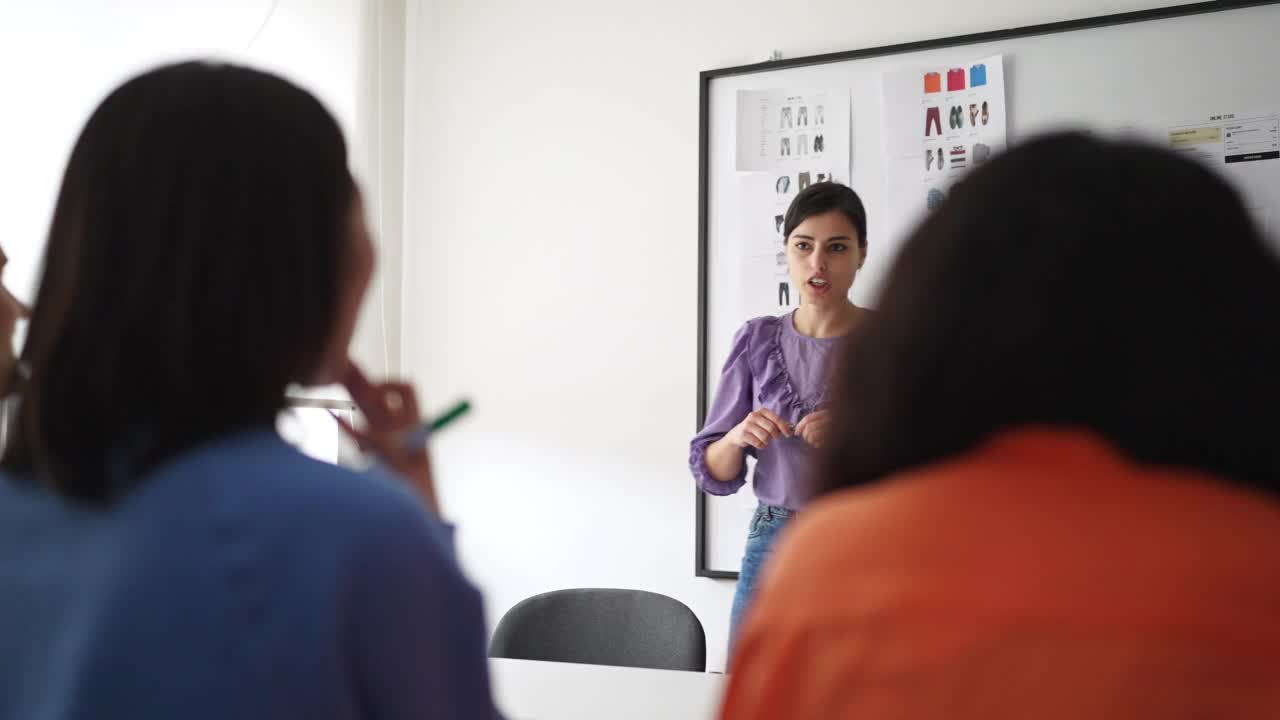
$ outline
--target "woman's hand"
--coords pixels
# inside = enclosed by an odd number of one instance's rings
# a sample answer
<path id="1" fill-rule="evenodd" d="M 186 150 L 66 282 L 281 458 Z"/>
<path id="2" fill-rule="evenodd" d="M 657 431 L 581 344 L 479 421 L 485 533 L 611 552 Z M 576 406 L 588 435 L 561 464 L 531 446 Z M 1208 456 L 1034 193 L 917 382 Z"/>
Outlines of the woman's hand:
<path id="1" fill-rule="evenodd" d="M 821 448 L 826 436 L 830 415 L 828 410 L 819 410 L 804 417 L 796 424 L 795 433 L 799 435 L 811 446 L 815 448 Z"/>
<path id="2" fill-rule="evenodd" d="M 790 424 L 771 410 L 762 408 L 753 411 L 741 422 L 726 434 L 726 439 L 737 448 L 751 447 L 762 450 L 779 437 L 790 437 L 794 434 Z"/>
<path id="3" fill-rule="evenodd" d="M 366 420 L 366 428 L 359 430 L 335 415 L 342 429 L 354 439 L 362 451 L 374 455 L 380 462 L 406 479 L 423 497 L 429 508 L 439 514 L 429 458 L 425 445 L 417 447 L 407 447 L 402 443 L 406 433 L 416 428 L 421 421 L 416 395 L 410 384 L 397 382 L 372 383 L 353 361 L 349 361 L 342 382 Z"/>

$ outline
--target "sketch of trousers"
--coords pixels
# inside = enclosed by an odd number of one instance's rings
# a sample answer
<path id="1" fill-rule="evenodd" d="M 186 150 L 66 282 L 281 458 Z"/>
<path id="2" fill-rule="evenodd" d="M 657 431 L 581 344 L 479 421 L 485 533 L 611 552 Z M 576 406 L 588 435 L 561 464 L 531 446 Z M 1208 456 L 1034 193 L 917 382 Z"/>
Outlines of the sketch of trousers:
<path id="1" fill-rule="evenodd" d="M 780 127 L 782 129 L 793 128 L 792 115 L 792 110 L 790 106 L 781 108 Z"/>
<path id="2" fill-rule="evenodd" d="M 817 105 L 815 108 L 815 125 L 820 125 L 824 124 L 824 105 Z"/>
<path id="3" fill-rule="evenodd" d="M 931 125 L 935 127 L 937 134 L 941 135 L 940 114 L 940 108 L 935 106 L 927 108 L 926 113 L 926 137 L 930 136 L 930 129 Z"/>
<path id="4" fill-rule="evenodd" d="M 786 306 L 790 304 L 789 282 L 780 282 L 778 290 L 778 302 L 779 306 Z"/>
<path id="5" fill-rule="evenodd" d="M 789 193 L 790 185 L 790 177 L 785 175 L 778 178 L 775 184 L 776 191 L 780 194 L 785 194 Z"/>
<path id="6" fill-rule="evenodd" d="M 782 137 L 780 143 L 780 156 L 789 156 L 792 154 L 791 149 L 791 139 L 788 137 Z"/>
<path id="7" fill-rule="evenodd" d="M 797 124 L 803 126 L 808 126 L 808 106 L 801 106 L 798 111 L 797 118 Z"/>
<path id="8" fill-rule="evenodd" d="M 814 137 L 813 144 L 813 153 L 820 153 L 824 151 L 824 136 L 821 134 L 819 134 Z"/>
<path id="9" fill-rule="evenodd" d="M 796 144 L 796 151 L 798 155 L 804 155 L 808 154 L 808 140 L 809 140 L 808 136 L 804 134 L 797 135 Z"/>
<path id="10" fill-rule="evenodd" d="M 798 176 L 798 190 L 802 191 L 810 186 L 811 182 L 811 177 L 809 171 L 800 172 Z"/>

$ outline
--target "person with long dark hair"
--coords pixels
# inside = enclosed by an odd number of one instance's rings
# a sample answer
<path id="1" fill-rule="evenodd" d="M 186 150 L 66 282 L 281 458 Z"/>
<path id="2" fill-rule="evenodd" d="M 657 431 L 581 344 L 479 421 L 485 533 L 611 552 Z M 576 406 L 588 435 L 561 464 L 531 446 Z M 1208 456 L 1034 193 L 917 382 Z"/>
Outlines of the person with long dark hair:
<path id="1" fill-rule="evenodd" d="M 839 366 L 827 450 L 814 479 L 822 495 L 793 526 L 774 557 L 733 659 L 723 717 L 731 720 L 829 717 L 960 718 L 1280 718 L 1280 467 L 1280 263 L 1233 190 L 1209 169 L 1164 150 L 1068 134 L 1028 142 L 975 171 L 915 232 L 896 259 L 875 314 L 854 330 Z"/>
<path id="2" fill-rule="evenodd" d="M 71 153 L 50 228 L 43 274 L 21 359 L 16 423 L 0 479 L 0 718 L 491 718 L 481 598 L 456 565 L 449 528 L 436 517 L 434 486 L 426 450 L 396 441 L 419 420 L 414 392 L 407 384 L 370 382 L 348 358 L 348 346 L 376 258 L 336 121 L 311 94 L 272 74 L 227 64 L 183 63 L 146 72 L 115 89 L 90 116 Z M 382 463 L 358 473 L 309 459 L 283 441 L 273 429 L 289 384 L 346 383 L 369 424 L 357 437 Z"/>

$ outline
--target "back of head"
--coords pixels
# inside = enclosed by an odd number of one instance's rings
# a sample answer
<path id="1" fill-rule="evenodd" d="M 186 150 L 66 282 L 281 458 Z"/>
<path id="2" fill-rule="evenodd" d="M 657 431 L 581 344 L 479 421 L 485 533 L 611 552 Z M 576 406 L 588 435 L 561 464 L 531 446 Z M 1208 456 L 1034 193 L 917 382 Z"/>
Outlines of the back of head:
<path id="1" fill-rule="evenodd" d="M 88 500 L 109 498 L 122 477 L 132 476 L 177 453 L 225 432 L 274 421 L 288 383 L 306 379 L 322 357 L 332 332 L 354 193 L 341 132 L 333 118 L 313 96 L 277 76 L 226 64 L 186 63 L 159 68 L 130 80 L 110 94 L 90 117 L 70 156 L 50 230 L 43 276 L 21 361 L 28 371 L 15 437 L 4 461 L 8 468 L 47 476 L 63 494 Z"/>
<path id="2" fill-rule="evenodd" d="M 1271 437 L 1280 420 L 1280 264 L 1251 221 L 1235 192 L 1207 169 L 1160 149 L 1075 135 L 1056 135 L 1025 143 L 975 172 L 914 232 L 895 263 L 876 314 L 852 336 L 836 384 L 835 426 L 819 484 L 826 491 L 870 481 L 966 451 L 993 432 L 1029 425 L 1067 426 L 1095 431 L 1139 461 L 1196 468 L 1263 489 L 1280 490 L 1280 448 Z"/>

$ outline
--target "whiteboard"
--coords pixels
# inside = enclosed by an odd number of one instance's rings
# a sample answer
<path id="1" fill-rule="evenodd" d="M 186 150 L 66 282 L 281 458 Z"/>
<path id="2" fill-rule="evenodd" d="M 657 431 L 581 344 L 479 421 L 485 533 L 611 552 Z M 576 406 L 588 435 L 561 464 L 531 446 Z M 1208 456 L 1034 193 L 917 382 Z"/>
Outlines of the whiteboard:
<path id="1" fill-rule="evenodd" d="M 1224 113 L 1280 113 L 1280 84 L 1275 77 L 1280 4 L 1272 2 L 1210 2 L 895 46 L 702 72 L 700 159 L 699 426 L 712 397 L 735 330 L 747 319 L 741 309 L 740 238 L 735 136 L 737 91 L 789 88 L 849 88 L 851 95 L 851 185 L 861 195 L 868 212 L 868 259 L 850 294 L 857 305 L 872 305 L 898 248 L 919 217 L 890 217 L 882 133 L 882 79 L 886 73 L 911 68 L 957 67 L 980 57 L 1004 55 L 1009 144 L 1051 129 L 1073 128 L 1130 133 L 1158 141 L 1173 126 Z M 696 573 L 701 576 L 735 578 L 754 501 L 748 486 L 736 496 L 712 497 L 697 493 Z M 1259 220 L 1273 237 L 1280 219 L 1260 210 Z M 1280 169 L 1280 161 L 1253 164 Z"/>

